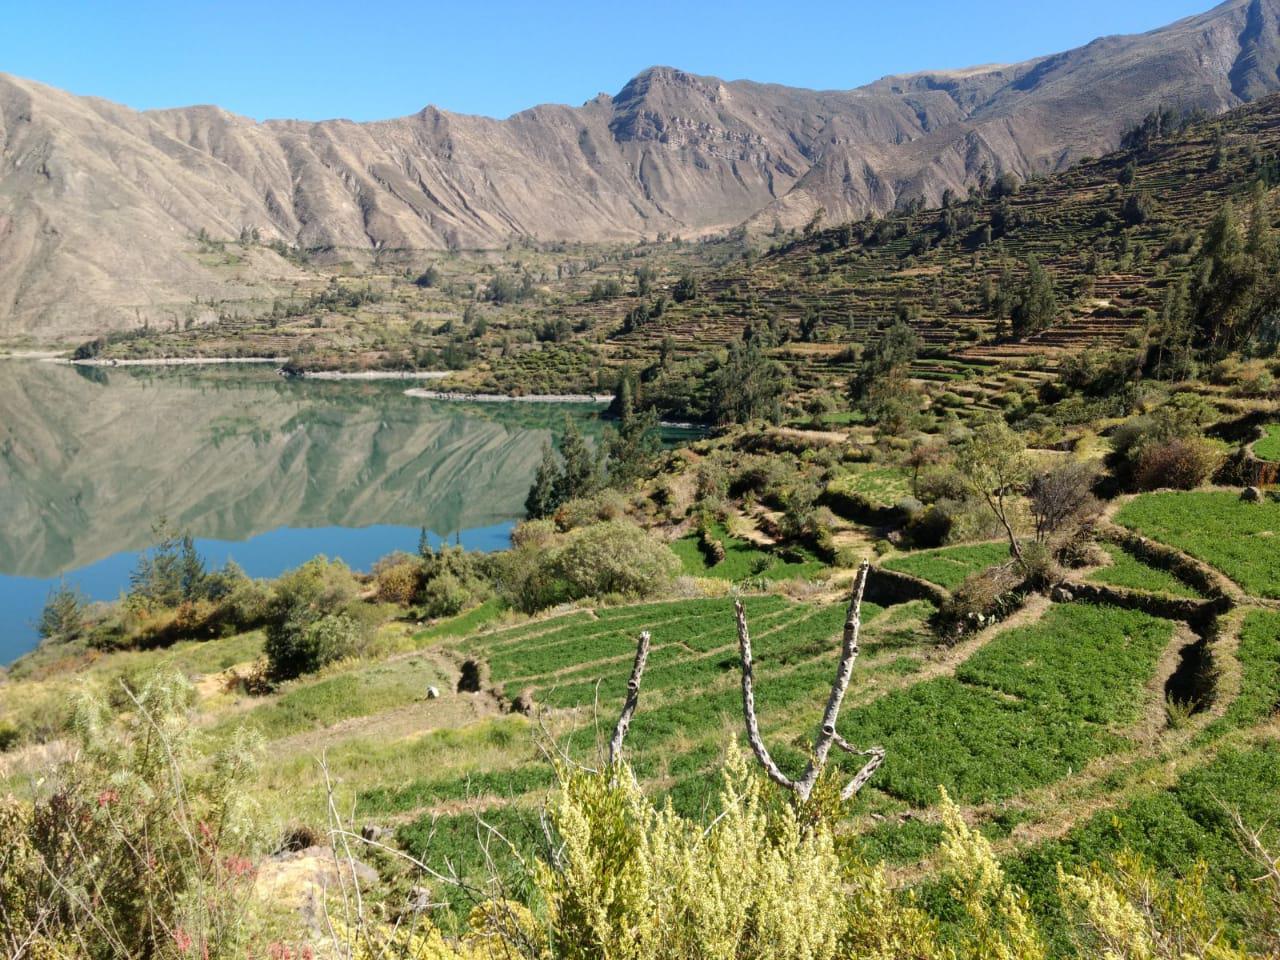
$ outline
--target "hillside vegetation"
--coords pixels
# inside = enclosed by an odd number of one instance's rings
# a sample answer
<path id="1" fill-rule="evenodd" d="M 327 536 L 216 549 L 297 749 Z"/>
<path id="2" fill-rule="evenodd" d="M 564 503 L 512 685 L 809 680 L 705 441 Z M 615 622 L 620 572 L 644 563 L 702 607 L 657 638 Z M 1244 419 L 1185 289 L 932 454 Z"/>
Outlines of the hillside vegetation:
<path id="1" fill-rule="evenodd" d="M 1137 958 L 1230 960 L 1280 956 L 1280 715 L 1280 497 L 1268 445 L 1280 416 L 1277 388 L 1275 178 L 1280 101 L 1265 101 L 1214 120 L 1155 114 L 1128 136 L 1129 149 L 1026 184 L 1001 178 L 940 208 L 777 235 L 763 252 L 736 241 L 620 248 L 540 295 L 500 280 L 460 330 L 419 346 L 468 345 L 452 387 L 478 390 L 609 389 L 611 427 L 593 444 L 569 421 L 543 455 L 509 550 L 483 555 L 446 547 L 387 557 L 366 575 L 320 557 L 270 583 L 207 567 L 188 536 L 166 527 L 119 603 L 87 606 L 72 590 L 54 591 L 40 624 L 45 643 L 7 670 L 0 690 L 0 941 L 19 956 L 474 958 Z M 382 289 L 386 298 L 313 314 L 322 329 L 407 345 L 422 304 L 455 311 L 466 268 L 453 260 L 431 279 L 335 280 L 334 292 Z M 225 341 L 260 350 L 256 337 L 305 337 L 300 313 L 271 334 L 255 323 L 105 341 L 86 351 L 109 357 Z M 660 416 L 697 418 L 709 429 L 672 449 L 657 442 Z M 308 357 L 327 364 L 347 347 L 321 337 Z M 590 292 L 625 263 L 627 285 Z"/>

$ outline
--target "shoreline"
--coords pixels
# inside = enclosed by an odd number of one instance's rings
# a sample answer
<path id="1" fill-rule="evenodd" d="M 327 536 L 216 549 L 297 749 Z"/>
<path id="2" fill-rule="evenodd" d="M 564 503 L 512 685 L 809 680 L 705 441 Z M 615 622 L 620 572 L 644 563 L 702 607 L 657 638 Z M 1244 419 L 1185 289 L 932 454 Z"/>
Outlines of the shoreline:
<path id="1" fill-rule="evenodd" d="M 93 367 L 191 366 L 202 365 L 237 364 L 282 364 L 288 361 L 288 357 L 188 357 L 166 358 L 114 359 L 101 359 L 95 358 L 79 359 L 60 356 L 42 358 L 42 362 L 70 365 Z"/>
<path id="2" fill-rule="evenodd" d="M 405 395 L 422 399 L 461 402 L 494 403 L 570 403 L 604 405 L 612 403 L 614 395 L 590 394 L 541 394 L 514 396 L 499 394 L 470 393 L 427 390 L 422 388 L 411 388 L 404 391 Z"/>
<path id="3" fill-rule="evenodd" d="M 362 381 L 411 380 L 433 380 L 446 379 L 456 371 L 406 371 L 384 370 L 352 371 L 304 371 L 285 373 L 288 378 L 315 380 L 329 380 L 333 381 L 346 380 Z"/>

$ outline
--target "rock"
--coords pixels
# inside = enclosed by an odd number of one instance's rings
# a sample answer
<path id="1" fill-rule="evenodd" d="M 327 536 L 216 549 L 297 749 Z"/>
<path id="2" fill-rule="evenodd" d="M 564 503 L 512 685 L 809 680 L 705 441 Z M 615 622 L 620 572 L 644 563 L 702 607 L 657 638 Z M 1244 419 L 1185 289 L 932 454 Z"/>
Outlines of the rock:
<path id="1" fill-rule="evenodd" d="M 531 716 L 534 712 L 536 708 L 536 703 L 534 697 L 534 688 L 531 686 L 523 689 L 517 696 L 513 702 L 511 708 L 512 712 L 522 714 L 526 716 Z"/>
<path id="2" fill-rule="evenodd" d="M 440 690 L 435 686 L 433 685 L 428 687 L 426 693 L 427 699 L 437 699 L 440 695 Z"/>
<path id="3" fill-rule="evenodd" d="M 1059 603 L 1068 603 L 1074 601 L 1074 595 L 1070 589 L 1063 585 L 1058 585 L 1053 588 L 1050 595 L 1050 599 L 1054 602 Z"/>
<path id="4" fill-rule="evenodd" d="M 411 912 L 418 913 L 425 912 L 432 907 L 431 892 L 429 888 L 422 886 L 414 886 L 410 891 L 408 905 Z"/>
<path id="5" fill-rule="evenodd" d="M 1240 495 L 1240 499 L 1245 502 L 1254 503 L 1261 503 L 1263 500 L 1263 495 L 1261 491 L 1258 487 L 1251 486 L 1244 489 Z"/>

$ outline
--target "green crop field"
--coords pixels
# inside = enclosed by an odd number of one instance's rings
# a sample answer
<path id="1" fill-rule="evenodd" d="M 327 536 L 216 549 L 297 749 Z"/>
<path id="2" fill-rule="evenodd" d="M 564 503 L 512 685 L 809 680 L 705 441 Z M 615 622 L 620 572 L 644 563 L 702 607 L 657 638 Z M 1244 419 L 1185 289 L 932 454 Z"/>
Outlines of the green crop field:
<path id="1" fill-rule="evenodd" d="M 737 581 L 753 578 L 777 580 L 815 576 L 824 569 L 824 564 L 815 558 L 799 561 L 789 561 L 742 539 L 731 536 L 721 524 L 712 524 L 710 533 L 725 547 L 725 559 L 715 565 L 710 564 L 699 543 L 698 534 L 687 536 L 673 542 L 671 547 L 681 561 L 685 573 L 691 576 L 708 577 Z"/>
<path id="2" fill-rule="evenodd" d="M 1242 672 L 1240 693 L 1228 707 L 1224 718 L 1227 723 L 1242 726 L 1266 720 L 1280 710 L 1280 612 L 1253 610 L 1247 614 L 1241 627 L 1237 654 Z"/>
<path id="3" fill-rule="evenodd" d="M 1123 507 L 1116 516 L 1118 522 L 1131 529 L 1182 550 L 1218 569 L 1253 596 L 1280 598 L 1280 501 L 1270 498 L 1260 504 L 1247 503 L 1231 492 L 1206 491 L 1202 492 L 1161 492 L 1141 495 Z"/>
<path id="4" fill-rule="evenodd" d="M 884 562 L 883 566 L 889 569 L 910 574 L 950 590 L 957 587 L 971 574 L 1008 560 L 1010 556 L 1008 543 L 1003 541 L 947 547 L 899 556 Z"/>
<path id="5" fill-rule="evenodd" d="M 1194 598 L 1199 596 L 1198 592 L 1167 571 L 1151 566 L 1114 544 L 1103 544 L 1102 548 L 1112 559 L 1111 564 L 1091 573 L 1087 579 L 1093 582 L 1114 586 L 1180 597 Z"/>
<path id="6" fill-rule="evenodd" d="M 1254 443 L 1253 452 L 1258 459 L 1270 462 L 1280 462 L 1280 422 L 1265 425 L 1263 437 Z"/>

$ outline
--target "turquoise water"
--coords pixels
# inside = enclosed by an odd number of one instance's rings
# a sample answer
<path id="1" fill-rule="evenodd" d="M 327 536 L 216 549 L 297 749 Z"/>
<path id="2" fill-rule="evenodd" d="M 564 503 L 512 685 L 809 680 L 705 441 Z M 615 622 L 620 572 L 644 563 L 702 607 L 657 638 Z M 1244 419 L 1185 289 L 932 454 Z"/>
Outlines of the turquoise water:
<path id="1" fill-rule="evenodd" d="M 0 663 L 8 663 L 37 643 L 34 623 L 50 591 L 64 581 L 96 600 L 114 600 L 123 591 L 140 552 L 153 545 L 152 527 L 161 517 L 191 534 L 211 567 L 233 559 L 251 575 L 270 578 L 318 554 L 341 558 L 354 568 L 367 570 L 376 559 L 395 550 L 414 551 L 424 527 L 435 543 L 446 540 L 484 551 L 506 547 L 545 443 L 555 441 L 569 415 L 592 437 L 602 430 L 598 408 L 550 404 L 462 404 L 405 397 L 402 384 L 287 381 L 271 371 L 252 367 L 86 369 L 24 361 L 0 361 Z"/>

